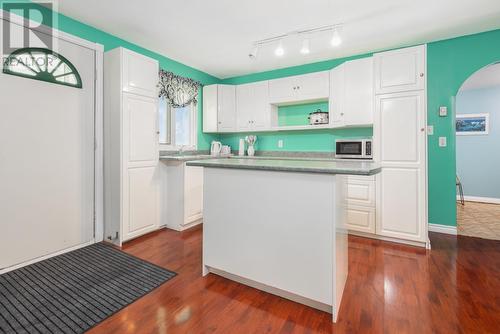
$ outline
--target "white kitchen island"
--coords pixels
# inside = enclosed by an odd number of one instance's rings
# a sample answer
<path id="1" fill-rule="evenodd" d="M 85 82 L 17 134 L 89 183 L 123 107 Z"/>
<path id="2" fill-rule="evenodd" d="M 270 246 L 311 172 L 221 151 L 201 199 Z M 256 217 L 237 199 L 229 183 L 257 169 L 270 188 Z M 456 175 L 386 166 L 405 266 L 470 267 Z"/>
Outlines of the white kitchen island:
<path id="1" fill-rule="evenodd" d="M 381 171 L 376 164 L 364 162 L 345 162 L 298 160 L 234 159 L 189 161 L 187 165 L 204 167 L 203 274 L 213 273 L 279 296 L 331 313 L 335 322 L 347 276 L 347 232 L 344 227 L 346 211 L 345 194 L 346 175 L 370 175 Z"/>

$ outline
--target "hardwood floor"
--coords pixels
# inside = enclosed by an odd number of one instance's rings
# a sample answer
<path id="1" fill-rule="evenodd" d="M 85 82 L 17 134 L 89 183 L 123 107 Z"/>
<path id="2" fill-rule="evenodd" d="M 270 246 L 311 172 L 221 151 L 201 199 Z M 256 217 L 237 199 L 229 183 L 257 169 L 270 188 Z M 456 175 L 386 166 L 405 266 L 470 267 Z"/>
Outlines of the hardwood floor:
<path id="1" fill-rule="evenodd" d="M 180 233 L 169 230 L 159 231 L 126 244 L 124 251 L 174 271 L 179 275 L 95 327 L 89 333 L 254 333 L 500 333 L 500 242 L 461 236 L 457 237 L 434 233 L 430 235 L 433 247 L 431 251 L 353 236 L 349 236 L 349 275 L 337 324 L 332 324 L 329 314 L 253 289 L 211 274 L 201 278 L 201 228 Z"/>

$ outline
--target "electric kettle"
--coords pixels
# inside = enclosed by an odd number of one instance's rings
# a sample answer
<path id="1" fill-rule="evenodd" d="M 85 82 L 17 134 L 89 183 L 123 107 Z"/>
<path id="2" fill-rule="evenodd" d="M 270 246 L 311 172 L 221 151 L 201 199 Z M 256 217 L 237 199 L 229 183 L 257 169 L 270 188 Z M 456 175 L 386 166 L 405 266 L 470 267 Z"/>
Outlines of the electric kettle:
<path id="1" fill-rule="evenodd" d="M 213 156 L 219 156 L 221 152 L 222 146 L 221 142 L 216 141 L 212 141 L 210 150 L 210 154 Z"/>

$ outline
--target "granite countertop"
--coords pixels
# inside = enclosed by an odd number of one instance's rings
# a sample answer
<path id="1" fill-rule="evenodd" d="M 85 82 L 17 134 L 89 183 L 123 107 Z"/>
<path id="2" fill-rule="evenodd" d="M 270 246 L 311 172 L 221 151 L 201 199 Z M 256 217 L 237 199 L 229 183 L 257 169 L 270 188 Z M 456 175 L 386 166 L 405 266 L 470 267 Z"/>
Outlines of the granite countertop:
<path id="1" fill-rule="evenodd" d="M 276 159 L 266 159 L 260 158 L 256 159 L 246 158 L 242 159 L 237 157 L 228 159 L 227 158 L 203 160 L 187 161 L 187 166 L 194 166 L 218 168 L 226 168 L 275 171 L 303 172 L 312 173 L 337 174 L 362 175 L 373 175 L 380 172 L 381 168 L 378 163 L 363 161 L 340 161 L 332 160 Z"/>

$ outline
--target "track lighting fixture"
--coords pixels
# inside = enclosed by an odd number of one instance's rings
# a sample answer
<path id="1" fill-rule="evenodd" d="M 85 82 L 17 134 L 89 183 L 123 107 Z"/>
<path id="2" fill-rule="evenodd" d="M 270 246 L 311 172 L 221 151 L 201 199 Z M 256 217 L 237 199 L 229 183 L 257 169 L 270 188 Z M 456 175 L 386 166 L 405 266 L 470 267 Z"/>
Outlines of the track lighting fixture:
<path id="1" fill-rule="evenodd" d="M 277 48 L 275 50 L 275 54 L 278 58 L 279 57 L 283 56 L 285 52 L 284 53 L 283 43 L 282 45 L 282 41 L 280 38 Z"/>
<path id="2" fill-rule="evenodd" d="M 308 38 L 305 38 L 302 43 L 302 48 L 300 49 L 300 53 L 303 54 L 308 54 L 310 53 L 310 49 L 309 45 L 310 43 Z"/>

